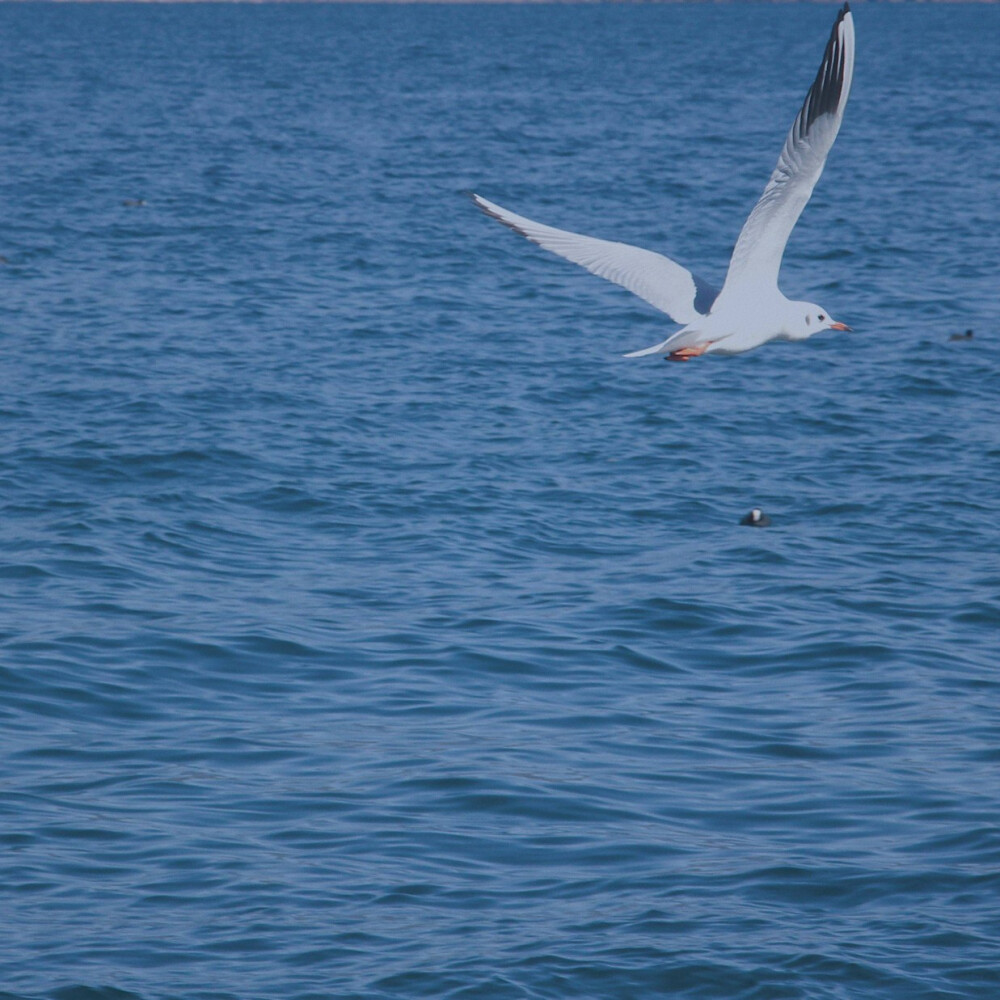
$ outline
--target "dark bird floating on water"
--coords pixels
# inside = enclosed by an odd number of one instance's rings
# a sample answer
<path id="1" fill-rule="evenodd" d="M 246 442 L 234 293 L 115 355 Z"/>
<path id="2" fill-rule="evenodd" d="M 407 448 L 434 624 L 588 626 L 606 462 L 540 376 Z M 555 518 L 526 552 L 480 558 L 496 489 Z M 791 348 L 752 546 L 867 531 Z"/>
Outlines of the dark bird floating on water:
<path id="1" fill-rule="evenodd" d="M 974 334 L 972 329 L 967 329 L 964 334 L 952 334 L 949 339 L 951 341 L 960 341 L 973 339 Z"/>
<path id="2" fill-rule="evenodd" d="M 770 517 L 762 512 L 759 508 L 754 508 L 741 519 L 740 524 L 749 526 L 762 527 L 768 526 L 772 523 Z"/>
<path id="3" fill-rule="evenodd" d="M 836 18 L 819 71 L 789 132 L 776 167 L 762 195 L 744 225 L 734 249 L 721 293 L 666 256 L 630 245 L 583 236 L 537 223 L 507 210 L 473 193 L 473 200 L 487 214 L 542 247 L 628 289 L 685 326 L 659 345 L 625 355 L 631 357 L 664 353 L 666 360 L 684 362 L 704 354 L 732 355 L 748 351 L 774 339 L 803 340 L 825 329 L 850 330 L 845 324 L 833 320 L 826 309 L 808 302 L 788 300 L 778 289 L 778 276 L 785 245 L 821 174 L 841 124 L 852 81 L 855 43 L 853 18 L 846 2 Z"/>

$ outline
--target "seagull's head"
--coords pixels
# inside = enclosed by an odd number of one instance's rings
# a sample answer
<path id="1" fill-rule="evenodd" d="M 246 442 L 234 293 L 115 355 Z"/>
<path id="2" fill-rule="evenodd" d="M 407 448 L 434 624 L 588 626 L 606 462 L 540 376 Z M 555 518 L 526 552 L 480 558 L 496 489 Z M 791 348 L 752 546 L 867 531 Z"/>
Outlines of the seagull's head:
<path id="1" fill-rule="evenodd" d="M 797 340 L 807 339 L 816 333 L 826 330 L 851 331 L 850 327 L 843 323 L 833 320 L 826 309 L 816 304 L 807 302 L 794 302 L 794 316 L 789 333 L 790 339 Z"/>

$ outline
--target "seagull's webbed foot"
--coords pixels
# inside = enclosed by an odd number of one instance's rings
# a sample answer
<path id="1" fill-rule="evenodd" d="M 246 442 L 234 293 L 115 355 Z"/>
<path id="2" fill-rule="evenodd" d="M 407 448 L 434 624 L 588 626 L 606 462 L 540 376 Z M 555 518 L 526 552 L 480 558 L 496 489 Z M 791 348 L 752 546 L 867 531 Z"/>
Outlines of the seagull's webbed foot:
<path id="1" fill-rule="evenodd" d="M 665 361 L 680 362 L 686 362 L 695 357 L 701 356 L 705 352 L 712 342 L 706 342 L 697 346 L 680 348 L 672 352 L 664 358 Z"/>

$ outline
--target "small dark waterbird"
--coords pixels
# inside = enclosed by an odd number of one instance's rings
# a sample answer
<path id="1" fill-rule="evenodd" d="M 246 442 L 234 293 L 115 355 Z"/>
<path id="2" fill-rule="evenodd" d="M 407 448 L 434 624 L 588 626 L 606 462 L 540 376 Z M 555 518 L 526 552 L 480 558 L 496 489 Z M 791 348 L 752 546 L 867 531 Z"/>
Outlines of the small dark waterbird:
<path id="1" fill-rule="evenodd" d="M 771 519 L 758 508 L 754 508 L 744 516 L 740 521 L 740 525 L 759 527 L 765 527 L 771 525 Z"/>

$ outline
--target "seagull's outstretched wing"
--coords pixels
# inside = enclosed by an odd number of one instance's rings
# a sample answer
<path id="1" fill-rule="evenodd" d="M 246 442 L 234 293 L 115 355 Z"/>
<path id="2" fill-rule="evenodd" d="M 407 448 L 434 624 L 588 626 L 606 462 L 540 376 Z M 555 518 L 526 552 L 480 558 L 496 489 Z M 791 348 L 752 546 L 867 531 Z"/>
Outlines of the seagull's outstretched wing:
<path id="1" fill-rule="evenodd" d="M 786 243 L 823 170 L 827 156 L 839 131 L 852 82 L 855 44 L 853 18 L 846 2 L 832 30 L 819 71 L 791 128 L 776 167 L 762 195 L 745 223 L 734 249 L 719 304 L 748 286 L 777 286 L 778 275 Z"/>
<path id="2" fill-rule="evenodd" d="M 672 260 L 657 253 L 625 244 L 580 235 L 539 224 L 505 209 L 473 193 L 473 201 L 487 214 L 545 249 L 584 267 L 592 273 L 624 287 L 668 315 L 678 323 L 687 324 L 708 313 L 719 292 Z"/>

